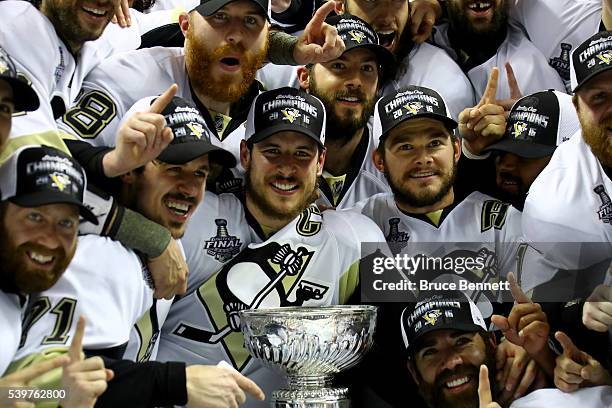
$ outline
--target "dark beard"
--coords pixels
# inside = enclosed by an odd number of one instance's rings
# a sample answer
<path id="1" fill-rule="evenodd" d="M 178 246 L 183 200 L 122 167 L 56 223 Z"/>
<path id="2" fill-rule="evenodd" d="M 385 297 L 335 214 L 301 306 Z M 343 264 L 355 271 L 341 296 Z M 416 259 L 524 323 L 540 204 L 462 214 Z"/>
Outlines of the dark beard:
<path id="1" fill-rule="evenodd" d="M 325 108 L 327 114 L 326 123 L 326 136 L 327 140 L 343 142 L 347 142 L 352 139 L 356 132 L 365 127 L 369 118 L 373 113 L 375 102 L 374 98 L 367 98 L 363 91 L 359 90 L 351 91 L 327 92 L 319 88 L 314 77 L 311 69 L 309 93 L 319 98 L 322 102 Z M 336 98 L 341 97 L 347 97 L 349 96 L 358 98 L 364 103 L 362 113 L 359 117 L 349 116 L 340 116 L 336 113 L 335 108 Z"/>
<path id="2" fill-rule="evenodd" d="M 612 116 L 603 121 L 601 125 L 594 125 L 583 119 L 583 118 L 578 111 L 582 130 L 582 135 L 585 142 L 590 148 L 592 152 L 601 163 L 605 166 L 612 167 L 612 141 L 607 139 L 606 128 L 612 126 Z"/>
<path id="3" fill-rule="evenodd" d="M 473 60 L 469 67 L 478 65 L 487 60 L 496 53 L 499 46 L 505 39 L 507 32 L 507 27 L 508 17 L 505 2 L 502 2 L 495 10 L 494 15 L 490 24 L 486 30 L 478 31 L 474 29 L 467 17 L 461 3 L 459 6 L 451 1 L 446 2 L 449 24 L 449 31 L 448 36 L 452 46 L 456 49 L 458 48 L 466 52 Z"/>
<path id="4" fill-rule="evenodd" d="M 53 23 L 55 30 L 64 42 L 68 45 L 73 44 L 77 44 L 82 45 L 84 42 L 97 40 L 102 35 L 103 30 L 98 33 L 82 27 L 76 23 L 77 19 L 76 11 L 71 6 L 59 5 L 50 5 L 41 10 Z M 108 12 L 107 18 L 108 20 L 105 26 L 111 21 L 114 13 Z M 73 52 L 79 51 L 77 50 L 70 50 Z"/>
<path id="5" fill-rule="evenodd" d="M 250 175 L 250 169 L 245 169 L 245 192 L 260 210 L 260 211 L 268 216 L 277 220 L 289 222 L 304 211 L 311 203 L 315 202 L 319 195 L 318 192 L 318 179 L 315 183 L 314 188 L 311 194 L 306 194 L 303 201 L 293 209 L 290 211 L 284 211 L 282 212 L 270 205 L 264 194 L 261 193 L 253 188 Z M 287 178 L 287 182 L 295 182 L 295 179 L 291 178 Z"/>
<path id="6" fill-rule="evenodd" d="M 423 379 L 417 369 L 416 374 L 419 383 L 419 393 L 430 407 L 435 408 L 479 408 L 478 390 L 479 374 L 480 367 L 466 364 L 464 364 L 451 371 L 447 369 L 437 376 L 434 384 L 427 384 Z M 448 378 L 454 375 L 464 375 L 469 375 L 475 383 L 477 385 L 466 395 L 457 396 L 451 400 L 446 399 L 443 392 L 444 384 Z M 494 399 L 497 394 L 497 383 L 495 378 L 496 374 L 495 351 L 489 341 L 485 340 L 486 354 L 484 363 L 488 368 L 492 394 Z"/>
<path id="7" fill-rule="evenodd" d="M 10 241 L 9 234 L 4 225 L 0 226 L 0 274 L 1 288 L 10 292 L 18 292 L 23 294 L 27 294 L 44 291 L 53 286 L 65 271 L 74 256 L 74 250 L 68 256 L 62 248 L 58 248 L 52 250 L 40 245 L 31 243 L 25 243 L 17 247 Z M 55 257 L 55 265 L 51 271 L 33 268 L 24 261 L 27 251 L 33 251 L 41 253 L 46 256 L 50 255 Z"/>
<path id="8" fill-rule="evenodd" d="M 263 49 L 256 54 L 248 50 L 240 43 L 236 45 L 226 45 L 209 51 L 206 45 L 193 34 L 193 26 L 190 26 L 186 34 L 186 39 L 188 44 L 185 48 L 185 61 L 189 79 L 194 89 L 216 101 L 233 103 L 240 99 L 247 91 L 253 82 L 257 71 L 262 65 L 266 58 L 268 45 L 267 40 Z M 211 73 L 211 65 L 231 51 L 241 53 L 241 64 L 242 80 L 238 83 L 233 83 L 231 75 L 221 75 L 220 79 L 215 79 Z"/>
<path id="9" fill-rule="evenodd" d="M 455 164 L 452 169 L 451 173 L 446 175 L 440 189 L 436 194 L 424 196 L 400 188 L 392 179 L 386 168 L 384 172 L 385 177 L 394 195 L 395 201 L 401 204 L 404 204 L 408 206 L 417 208 L 430 206 L 442 200 L 449 192 L 452 188 L 456 177 L 457 165 Z"/>

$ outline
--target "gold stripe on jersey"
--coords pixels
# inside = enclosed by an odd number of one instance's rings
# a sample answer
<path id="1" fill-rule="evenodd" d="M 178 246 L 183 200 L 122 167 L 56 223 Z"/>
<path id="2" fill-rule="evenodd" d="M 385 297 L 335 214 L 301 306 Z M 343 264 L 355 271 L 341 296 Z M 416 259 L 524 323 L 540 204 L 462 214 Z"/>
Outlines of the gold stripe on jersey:
<path id="1" fill-rule="evenodd" d="M 439 226 L 440 222 L 444 209 L 440 209 L 426 214 L 427 217 L 435 226 Z"/>
<path id="2" fill-rule="evenodd" d="M 144 314 L 134 326 L 136 331 L 138 335 L 139 344 L 139 348 L 137 353 L 136 360 L 138 362 L 148 361 L 150 356 L 149 350 L 153 336 L 153 326 L 151 317 L 150 310 Z M 155 308 L 155 305 L 151 306 Z"/>
<path id="3" fill-rule="evenodd" d="M 50 131 L 15 137 L 8 140 L 5 149 L 0 154 L 0 163 L 2 163 L 14 152 L 19 148 L 23 146 L 33 146 L 44 145 L 53 147 L 69 155 L 71 154 L 63 140 L 64 139 L 75 139 L 72 135 L 56 130 L 50 130 Z"/>
<path id="4" fill-rule="evenodd" d="M 338 199 L 340 195 L 343 190 L 346 179 L 346 174 L 338 176 L 334 176 L 326 171 L 323 172 L 323 177 L 329 186 L 330 190 L 332 194 L 333 204 L 335 207 L 338 203 Z"/>
<path id="5" fill-rule="evenodd" d="M 359 270 L 360 260 L 354 262 L 350 267 L 345 273 L 341 275 L 339 283 L 339 303 L 345 305 L 358 287 L 359 283 Z"/>

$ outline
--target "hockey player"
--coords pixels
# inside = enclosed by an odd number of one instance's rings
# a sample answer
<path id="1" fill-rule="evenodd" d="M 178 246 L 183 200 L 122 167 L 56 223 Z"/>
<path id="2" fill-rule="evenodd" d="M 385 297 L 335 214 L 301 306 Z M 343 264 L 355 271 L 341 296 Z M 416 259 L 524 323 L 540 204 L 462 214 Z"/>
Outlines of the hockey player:
<path id="1" fill-rule="evenodd" d="M 11 138 L 20 137 L 20 141 L 15 142 L 15 146 L 27 144 L 42 144 L 51 145 L 66 149 L 57 130 L 55 122 L 76 99 L 83 78 L 91 69 L 112 52 L 110 45 L 103 41 L 94 41 L 100 36 L 116 10 L 122 25 L 126 25 L 120 0 L 106 0 L 93 6 L 80 2 L 42 0 L 39 11 L 28 2 L 10 1 L 0 3 L 0 47 L 13 58 L 20 77 L 35 89 L 40 99 L 40 109 L 14 118 Z M 36 47 L 23 47 L 23 40 L 27 38 L 37 38 Z"/>
<path id="2" fill-rule="evenodd" d="M 243 0 L 218 2 L 206 0 L 193 10 L 179 15 L 179 24 L 185 39 L 185 48 L 167 48 L 157 47 L 124 53 L 106 61 L 89 74 L 83 86 L 83 97 L 63 117 L 61 127 L 67 131 L 96 145 L 114 146 L 119 123 L 129 108 L 141 98 L 160 93 L 173 83 L 178 83 L 177 95 L 193 101 L 202 113 L 208 126 L 214 133 L 213 143 L 230 151 L 238 158 L 240 141 L 243 135 L 243 125 L 251 102 L 261 89 L 259 83 L 254 82 L 255 73 L 267 56 L 269 27 L 268 18 L 268 2 L 263 0 Z M 213 169 L 212 179 L 216 181 L 212 186 L 217 191 L 234 191 L 240 189 L 242 182 L 241 170 L 237 168 L 230 171 L 226 169 L 221 176 L 217 177 L 220 169 Z M 313 19 L 311 32 L 308 38 L 325 38 L 328 26 L 322 25 L 326 10 L 322 9 Z M 309 53 L 316 45 L 299 41 L 296 49 L 303 53 Z M 341 40 L 329 47 L 333 51 L 341 52 Z M 144 76 L 151 79 L 144 87 L 140 78 Z"/>
<path id="3" fill-rule="evenodd" d="M 564 144 L 558 147 L 549 164 L 532 185 L 526 201 L 523 217 L 523 229 L 527 239 L 533 242 L 598 242 L 600 246 L 590 251 L 591 258 L 579 257 L 567 251 L 557 251 L 547 252 L 551 259 L 567 269 L 588 266 L 609 258 L 612 241 L 612 205 L 609 200 L 612 189 L 611 176 L 612 172 L 611 115 L 612 104 L 608 98 L 611 93 L 612 63 L 612 32 L 604 31 L 589 38 L 575 49 L 572 55 L 574 93 L 573 101 L 580 121 L 581 131 Z"/>
<path id="4" fill-rule="evenodd" d="M 318 186 L 321 193 L 320 203 L 339 208 L 351 207 L 358 201 L 377 193 L 390 191 L 383 175 L 373 165 L 371 157 L 376 145 L 368 121 L 372 114 L 377 90 L 384 75 L 391 67 L 394 61 L 391 53 L 378 44 L 378 36 L 368 24 L 356 17 L 345 15 L 328 18 L 327 22 L 336 28 L 346 47 L 345 52 L 338 58 L 325 63 L 321 63 L 298 68 L 298 75 L 301 87 L 320 99 L 324 104 L 328 117 L 326 124 L 326 158 L 323 174 L 323 182 Z"/>
<path id="5" fill-rule="evenodd" d="M 325 110 L 319 99 L 293 88 L 282 88 L 263 93 L 255 99 L 248 118 L 245 139 L 241 144 L 241 161 L 246 171 L 246 192 L 240 200 L 227 194 L 205 205 L 206 212 L 195 214 L 184 239 L 190 270 L 198 275 L 198 280 L 189 286 L 188 295 L 174 303 L 164 326 L 158 357 L 163 360 L 184 360 L 191 364 L 214 364 L 223 359 L 258 383 L 267 393 L 280 385 L 281 378 L 248 356 L 239 327 L 238 311 L 269 306 L 313 306 L 345 303 L 357 288 L 362 242 L 385 242 L 379 229 L 367 218 L 357 214 L 332 211 L 321 212 L 310 204 L 315 198 L 317 179 L 322 173 L 325 157 Z M 211 261 L 218 264 L 230 250 L 236 250 L 234 258 L 215 272 L 209 269 Z M 236 233 L 244 225 L 248 231 Z M 241 244 L 247 244 L 240 253 Z"/>
<path id="6" fill-rule="evenodd" d="M 546 57 L 533 45 L 521 29 L 507 19 L 506 0 L 475 1 L 469 0 L 450 0 L 445 2 L 449 22 L 437 26 L 433 38 L 434 43 L 445 49 L 468 76 L 475 89 L 476 99 L 483 95 L 491 70 L 495 67 L 500 67 L 510 61 L 522 90 L 526 94 L 548 89 L 554 89 L 564 92 L 565 88 L 561 78 L 553 68 L 548 65 Z M 504 85 L 498 91 L 499 101 L 511 98 L 510 88 Z M 507 84 L 507 77 L 502 73 L 500 77 L 500 84 Z M 509 101 L 505 109 L 509 109 L 513 102 Z"/>

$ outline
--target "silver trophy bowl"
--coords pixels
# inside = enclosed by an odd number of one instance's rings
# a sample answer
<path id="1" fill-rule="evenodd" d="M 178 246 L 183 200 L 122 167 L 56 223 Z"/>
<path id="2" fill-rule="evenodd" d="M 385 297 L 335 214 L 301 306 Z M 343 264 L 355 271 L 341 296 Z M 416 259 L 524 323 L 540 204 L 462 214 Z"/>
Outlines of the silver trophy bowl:
<path id="1" fill-rule="evenodd" d="M 288 389 L 274 391 L 272 395 L 272 408 L 345 408 L 350 407 L 347 388 L 330 388 L 333 375 L 357 364 L 372 345 L 376 322 L 376 307 L 363 305 L 351 306 L 305 307 L 294 307 L 245 310 L 240 312 L 241 326 L 245 341 L 245 346 L 253 358 L 257 359 L 267 366 L 285 372 L 288 379 Z"/>

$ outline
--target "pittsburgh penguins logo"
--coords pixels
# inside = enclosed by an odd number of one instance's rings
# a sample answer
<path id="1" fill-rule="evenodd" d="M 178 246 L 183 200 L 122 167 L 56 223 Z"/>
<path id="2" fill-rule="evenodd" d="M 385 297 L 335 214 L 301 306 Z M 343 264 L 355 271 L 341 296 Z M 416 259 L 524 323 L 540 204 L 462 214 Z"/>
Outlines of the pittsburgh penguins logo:
<path id="1" fill-rule="evenodd" d="M 404 110 L 405 108 L 408 114 L 414 115 L 418 114 L 421 109 L 423 109 L 423 106 L 421 102 L 411 102 L 405 105 L 404 106 Z"/>
<path id="2" fill-rule="evenodd" d="M 205 128 L 199 123 L 195 122 L 191 122 L 186 124 L 187 128 L 191 131 L 191 136 L 195 136 L 197 139 L 201 139 L 202 136 L 205 132 Z"/>
<path id="3" fill-rule="evenodd" d="M 515 138 L 519 138 L 527 129 L 528 127 L 526 123 L 524 122 L 516 122 L 515 124 L 514 122 L 512 133 Z"/>
<path id="4" fill-rule="evenodd" d="M 443 315 L 442 314 L 441 310 L 436 309 L 428 312 L 423 316 L 426 325 L 428 324 L 434 326 L 439 318 Z"/>
<path id="5" fill-rule="evenodd" d="M 181 323 L 174 329 L 173 334 L 191 340 L 211 345 L 218 344 L 222 346 L 236 369 L 240 370 L 244 368 L 250 359 L 249 355 L 244 346 L 244 339 L 240 329 L 239 311 L 264 307 L 277 307 L 309 305 L 317 305 L 330 288 L 319 282 L 303 279 L 316 251 L 302 245 L 281 244 L 276 242 L 271 242 L 259 248 L 248 247 L 226 265 L 216 274 L 199 287 L 196 293 L 210 319 L 210 326 L 205 329 Z"/>
<path id="6" fill-rule="evenodd" d="M 352 30 L 350 31 L 349 32 L 349 36 L 350 34 L 352 40 L 360 44 L 364 39 L 365 38 L 365 34 L 364 33 L 359 31 Z"/>
<path id="7" fill-rule="evenodd" d="M 68 176 L 64 174 L 55 172 L 50 175 L 50 177 L 52 181 L 52 187 L 54 187 L 58 189 L 63 192 L 67 186 L 71 184 L 71 182 Z"/>
<path id="8" fill-rule="evenodd" d="M 611 62 L 612 64 L 612 51 L 604 51 L 602 52 L 596 56 L 600 61 L 600 64 L 610 65 Z"/>
<path id="9" fill-rule="evenodd" d="M 301 115 L 297 109 L 289 108 L 288 109 L 284 109 L 280 111 L 283 113 L 283 120 L 287 120 L 291 123 L 292 123 L 301 116 Z"/>

